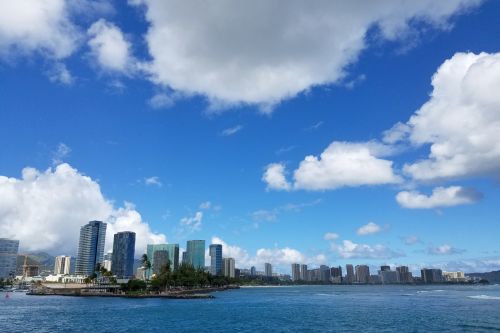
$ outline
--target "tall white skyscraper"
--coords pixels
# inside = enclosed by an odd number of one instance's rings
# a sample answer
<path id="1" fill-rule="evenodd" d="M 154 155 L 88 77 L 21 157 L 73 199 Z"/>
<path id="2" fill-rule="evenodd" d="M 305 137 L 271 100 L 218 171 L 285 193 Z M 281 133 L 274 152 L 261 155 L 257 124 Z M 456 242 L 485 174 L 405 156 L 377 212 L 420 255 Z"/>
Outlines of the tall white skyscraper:
<path id="1" fill-rule="evenodd" d="M 59 275 L 61 274 L 66 275 L 70 274 L 70 271 L 71 257 L 62 255 L 63 256 L 57 256 L 55 259 L 54 275 Z"/>
<path id="2" fill-rule="evenodd" d="M 224 276 L 232 278 L 236 277 L 235 276 L 235 259 L 233 258 L 223 258 L 223 264 Z"/>

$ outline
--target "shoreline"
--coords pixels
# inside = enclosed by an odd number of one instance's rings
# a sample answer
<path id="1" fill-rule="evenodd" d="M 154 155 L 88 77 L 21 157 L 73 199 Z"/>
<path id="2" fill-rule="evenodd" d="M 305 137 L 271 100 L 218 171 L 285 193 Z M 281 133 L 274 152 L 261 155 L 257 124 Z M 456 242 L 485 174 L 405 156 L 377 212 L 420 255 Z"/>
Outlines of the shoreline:
<path id="1" fill-rule="evenodd" d="M 216 297 L 211 293 L 235 289 L 239 289 L 239 286 L 218 287 L 204 288 L 190 289 L 167 292 L 159 293 L 129 293 L 97 292 L 85 291 L 86 287 L 78 288 L 52 288 L 45 286 L 44 287 L 28 291 L 25 295 L 34 296 L 55 296 L 78 297 L 108 297 L 115 298 L 113 297 L 124 298 L 154 298 L 177 299 L 213 299 Z"/>

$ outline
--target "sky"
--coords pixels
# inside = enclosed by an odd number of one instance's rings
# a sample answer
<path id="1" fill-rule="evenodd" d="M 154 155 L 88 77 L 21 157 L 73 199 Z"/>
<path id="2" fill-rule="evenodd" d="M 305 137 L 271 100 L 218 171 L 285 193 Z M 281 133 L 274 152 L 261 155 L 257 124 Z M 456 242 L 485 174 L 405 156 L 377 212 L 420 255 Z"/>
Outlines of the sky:
<path id="1" fill-rule="evenodd" d="M 291 263 L 322 265 L 369 264 L 372 268 L 384 264 L 410 266 L 413 271 L 426 267 L 476 272 L 500 269 L 500 190 L 500 2 L 479 0 L 421 1 L 285 1 L 219 2 L 142 0 L 116 1 L 21 0 L 0 2 L 0 237 L 20 239 L 20 251 L 45 251 L 54 255 L 76 253 L 79 227 L 94 218 L 108 222 L 107 249 L 111 248 L 114 232 L 129 230 L 137 233 L 136 256 L 140 256 L 148 243 L 179 243 L 182 249 L 189 238 L 224 244 L 223 255 L 236 258 L 236 267 L 263 269 L 264 262 L 271 262 L 278 272 L 289 272 Z"/>

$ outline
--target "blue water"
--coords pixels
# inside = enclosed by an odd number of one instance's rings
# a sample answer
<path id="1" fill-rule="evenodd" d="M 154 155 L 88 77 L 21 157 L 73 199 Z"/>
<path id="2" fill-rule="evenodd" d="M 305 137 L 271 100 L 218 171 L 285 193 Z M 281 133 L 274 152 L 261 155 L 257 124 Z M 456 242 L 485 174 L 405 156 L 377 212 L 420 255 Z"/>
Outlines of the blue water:
<path id="1" fill-rule="evenodd" d="M 11 298 L 7 299 L 0 292 L 0 332 L 296 332 L 323 332 L 327 331 L 346 332 L 483 332 L 500 331 L 500 285 L 487 286 L 313 286 L 250 288 L 215 293 L 216 298 L 211 300 L 126 299 L 118 298 L 88 298 L 49 296 L 28 296 L 21 293 L 11 293 Z"/>

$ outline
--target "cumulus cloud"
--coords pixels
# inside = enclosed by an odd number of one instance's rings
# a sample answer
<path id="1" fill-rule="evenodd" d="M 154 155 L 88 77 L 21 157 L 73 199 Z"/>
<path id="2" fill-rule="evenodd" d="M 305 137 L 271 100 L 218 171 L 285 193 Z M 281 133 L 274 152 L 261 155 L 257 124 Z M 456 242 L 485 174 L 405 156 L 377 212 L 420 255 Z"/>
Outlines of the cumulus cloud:
<path id="1" fill-rule="evenodd" d="M 342 258 L 347 259 L 359 258 L 364 259 L 389 259 L 393 258 L 402 257 L 406 255 L 401 252 L 393 250 L 383 245 L 379 244 L 374 245 L 362 244 L 358 244 L 353 242 L 349 240 L 344 240 L 342 244 L 332 243 L 330 248 Z"/>
<path id="2" fill-rule="evenodd" d="M 444 245 L 436 246 L 437 247 L 432 246 L 428 247 L 427 252 L 428 254 L 433 255 L 446 255 L 459 254 L 465 252 L 465 250 L 456 248 L 447 244 L 442 244 Z"/>
<path id="3" fill-rule="evenodd" d="M 225 129 L 221 132 L 221 135 L 224 136 L 230 136 L 235 134 L 244 128 L 243 127 L 242 125 L 236 125 L 236 126 Z"/>
<path id="4" fill-rule="evenodd" d="M 433 190 L 431 195 L 429 196 L 416 191 L 405 191 L 399 192 L 396 196 L 397 202 L 403 207 L 413 209 L 425 209 L 447 207 L 474 203 L 482 198 L 482 194 L 473 189 L 469 189 L 458 186 L 452 186 L 448 187 L 438 187 Z"/>
<path id="5" fill-rule="evenodd" d="M 380 226 L 373 222 L 370 222 L 365 225 L 364 225 L 357 229 L 357 234 L 360 235 L 367 235 L 379 233 L 382 229 Z"/>
<path id="6" fill-rule="evenodd" d="M 280 163 L 272 163 L 267 166 L 262 179 L 267 185 L 267 189 L 278 190 L 283 190 L 287 191 L 291 189 L 291 186 L 286 179 L 285 172 L 285 166 Z"/>
<path id="7" fill-rule="evenodd" d="M 271 106 L 315 86 L 336 82 L 344 77 L 345 67 L 354 62 L 366 45 L 365 38 L 368 30 L 374 27 L 378 28 L 380 38 L 393 40 L 402 37 L 417 22 L 437 27 L 448 27 L 447 21 L 450 16 L 469 6 L 477 4 L 479 0 L 423 1 L 344 2 L 330 1 L 319 1 L 312 5 L 303 1 L 289 1 L 285 3 L 261 0 L 248 2 L 220 1 L 216 2 L 192 1 L 134 0 L 134 4 L 142 5 L 149 25 L 146 40 L 152 60 L 147 66 L 152 80 L 156 83 L 177 90 L 206 96 L 212 104 L 229 105 L 242 103 L 261 104 L 265 112 L 272 110 Z"/>
<path id="8" fill-rule="evenodd" d="M 144 253 L 146 244 L 166 242 L 165 235 L 152 232 L 148 224 L 143 221 L 139 213 L 132 204 L 126 203 L 124 207 L 115 207 L 112 202 L 104 197 L 98 183 L 67 164 L 64 163 L 43 172 L 32 168 L 23 168 L 21 179 L 10 177 L 0 176 L 0 234 L 10 238 L 19 239 L 21 248 L 25 250 L 43 250 L 54 254 L 67 253 L 76 253 L 80 228 L 90 220 L 98 219 L 108 223 L 106 248 L 109 249 L 113 246 L 111 240 L 114 232 L 123 231 L 132 231 L 137 233 L 136 256 Z"/>
<path id="9" fill-rule="evenodd" d="M 334 240 L 339 238 L 339 235 L 337 233 L 329 232 L 327 233 L 325 233 L 324 238 L 323 236 L 324 240 Z"/>
<path id="10" fill-rule="evenodd" d="M 127 40 L 120 29 L 115 25 L 103 19 L 100 19 L 91 25 L 87 32 L 89 37 L 88 44 L 91 50 L 91 53 L 100 68 L 106 71 L 125 73 L 130 73 L 133 69 L 133 60 L 130 53 L 131 45 Z"/>
<path id="11" fill-rule="evenodd" d="M 353 143 L 334 141 L 319 156 L 307 155 L 294 172 L 294 180 L 293 185 L 287 181 L 285 174 L 285 166 L 280 163 L 273 163 L 268 165 L 262 178 L 267 184 L 267 189 L 282 190 L 298 189 L 313 190 L 328 190 L 347 186 L 352 187 L 366 185 L 395 184 L 401 182 L 401 178 L 395 174 L 392 167 L 393 161 L 378 158 L 392 153 L 392 148 L 376 142 Z"/>
<path id="12" fill-rule="evenodd" d="M 488 54 L 456 53 L 453 57 L 445 61 L 433 76 L 432 82 L 433 90 L 429 99 L 410 119 L 406 125 L 397 125 L 404 128 L 405 135 L 411 143 L 418 146 L 431 145 L 428 158 L 404 165 L 404 172 L 419 181 L 431 181 L 479 176 L 491 176 L 497 178 L 500 171 L 500 145 L 498 141 L 498 133 L 500 133 L 500 76 L 500 53 Z M 399 134 L 391 134 L 386 137 L 396 138 Z"/>
<path id="13" fill-rule="evenodd" d="M 185 228 L 190 232 L 198 231 L 202 229 L 201 228 L 203 217 L 203 212 L 199 211 L 192 216 L 185 217 L 180 220 L 180 223 L 181 227 Z"/>
<path id="14" fill-rule="evenodd" d="M 399 183 L 401 180 L 394 172 L 392 166 L 393 162 L 378 157 L 384 156 L 389 153 L 390 148 L 374 142 L 359 143 L 339 142 L 333 142 L 318 157 L 312 155 L 306 156 L 299 166 L 294 172 L 294 187 L 298 189 L 315 190 L 325 190 L 348 186 L 391 184 Z"/>
<path id="15" fill-rule="evenodd" d="M 55 59 L 61 59 L 66 57 L 73 53 L 77 46 L 80 36 L 79 30 L 71 20 L 71 6 L 68 1 L 62 0 L 25 0 L 21 1 L 0 1 L 0 54 L 11 56 L 13 52 L 25 54 L 39 53 Z"/>

